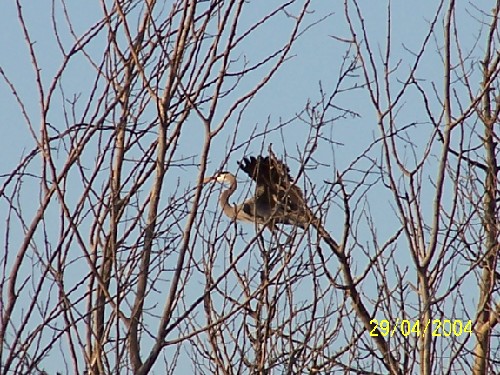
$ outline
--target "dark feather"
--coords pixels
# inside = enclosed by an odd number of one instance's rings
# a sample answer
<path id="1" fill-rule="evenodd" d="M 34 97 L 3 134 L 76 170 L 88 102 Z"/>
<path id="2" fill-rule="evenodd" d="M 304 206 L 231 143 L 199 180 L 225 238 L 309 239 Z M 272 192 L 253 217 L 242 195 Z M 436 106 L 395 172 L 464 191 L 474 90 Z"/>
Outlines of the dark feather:
<path id="1" fill-rule="evenodd" d="M 290 175 L 290 169 L 280 160 L 275 159 L 277 158 L 266 156 L 267 157 L 260 156 L 245 158 L 240 162 L 238 163 L 241 169 L 246 173 L 259 185 L 288 185 L 293 183 L 293 179 Z"/>
<path id="2" fill-rule="evenodd" d="M 267 207 L 270 211 L 275 213 L 276 222 L 286 224 L 291 224 L 290 216 L 301 217 L 304 221 L 308 220 L 306 212 L 307 212 L 305 201 L 302 192 L 299 187 L 294 184 L 294 180 L 290 175 L 290 169 L 270 151 L 270 156 L 261 156 L 244 158 L 239 164 L 240 168 L 252 178 L 257 184 L 255 195 L 257 205 L 261 207 Z M 300 224 L 294 220 L 295 224 Z"/>

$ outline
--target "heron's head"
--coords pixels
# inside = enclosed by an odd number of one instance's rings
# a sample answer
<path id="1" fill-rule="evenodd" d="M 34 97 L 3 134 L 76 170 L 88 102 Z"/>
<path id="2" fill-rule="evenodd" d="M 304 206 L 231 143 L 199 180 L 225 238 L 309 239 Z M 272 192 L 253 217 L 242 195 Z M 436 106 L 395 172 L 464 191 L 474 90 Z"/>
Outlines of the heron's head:
<path id="1" fill-rule="evenodd" d="M 222 171 L 211 177 L 205 178 L 203 182 L 206 183 L 211 182 L 226 183 L 230 184 L 234 182 L 236 180 L 235 179 L 234 175 L 229 172 L 225 171 Z"/>

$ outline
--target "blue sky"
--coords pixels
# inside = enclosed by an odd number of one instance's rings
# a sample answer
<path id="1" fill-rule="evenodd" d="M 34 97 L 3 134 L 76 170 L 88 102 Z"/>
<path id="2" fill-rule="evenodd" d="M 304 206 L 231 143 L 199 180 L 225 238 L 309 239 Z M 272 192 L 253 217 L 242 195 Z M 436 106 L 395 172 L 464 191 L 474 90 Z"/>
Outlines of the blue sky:
<path id="1" fill-rule="evenodd" d="M 292 50 L 292 57 L 253 101 L 244 118 L 245 126 L 252 128 L 258 124 L 262 126 L 269 118 L 272 123 L 277 123 L 280 119 L 287 120 L 303 109 L 308 100 L 314 101 L 319 98 L 319 83 L 327 93 L 336 82 L 341 60 L 347 46 L 331 37 L 348 37 L 342 4 L 336 3 L 312 2 L 313 12 L 307 15 L 306 23 L 318 20 L 333 12 L 328 19 L 312 27 L 301 37 Z M 6 29 L 13 32 L 1 34 L 0 41 L 5 52 L 0 59 L 1 66 L 5 73 L 12 81 L 21 96 L 35 127 L 37 127 L 38 103 L 33 71 L 26 44 L 19 26 L 15 3 L 2 4 L 3 23 Z M 397 1 L 393 3 L 393 40 L 394 62 L 402 58 L 401 78 L 407 70 L 409 53 L 403 49 L 418 50 L 423 39 L 427 24 L 432 17 L 436 6 L 429 3 L 412 4 L 410 12 L 405 2 Z M 37 43 L 33 45 L 40 63 L 42 79 L 46 87 L 62 62 L 62 56 L 56 45 L 51 25 L 51 7 L 46 3 L 41 2 L 34 4 L 27 4 L 22 7 L 28 24 L 28 30 Z M 361 114 L 361 118 L 348 118 L 333 125 L 335 140 L 345 145 L 355 133 L 355 139 L 366 144 L 372 139 L 376 130 L 376 119 L 365 92 L 359 91 L 354 95 L 339 96 L 340 103 Z M 10 166 L 17 161 L 20 144 L 30 148 L 33 144 L 18 110 L 6 110 L 17 106 L 4 83 L 0 88 L 2 96 L 1 120 L 12 130 L 0 140 L 2 149 L 12 151 L 7 153 Z M 270 24 L 255 34 L 257 38 L 244 45 L 242 53 L 250 59 L 263 56 L 288 37 L 290 21 L 281 16 L 278 23 Z M 385 49 L 386 5 L 382 3 L 362 2 L 363 9 L 372 47 Z M 89 89 L 87 83 L 94 73 L 82 59 L 76 59 L 62 79 L 67 97 L 80 96 L 83 107 L 85 95 Z M 100 17 L 98 3 L 70 3 L 69 7 L 72 24 L 78 36 Z M 442 68 L 434 57 L 424 61 L 420 74 L 427 80 L 438 79 Z M 344 166 L 355 156 L 349 150 L 353 147 L 342 147 L 337 160 L 340 166 Z M 244 19 L 252 20 L 265 12 L 266 7 L 250 5 Z M 70 44 L 59 6 L 57 13 L 63 42 L 66 40 L 66 49 Z M 287 145 L 291 149 L 293 144 L 300 144 L 301 134 L 290 132 L 287 136 Z M 92 42 L 89 49 L 97 54 L 103 49 L 98 37 L 98 42 Z M 418 118 L 418 113 L 406 108 L 404 115 L 410 118 Z M 52 113 L 61 114 L 55 107 Z"/>

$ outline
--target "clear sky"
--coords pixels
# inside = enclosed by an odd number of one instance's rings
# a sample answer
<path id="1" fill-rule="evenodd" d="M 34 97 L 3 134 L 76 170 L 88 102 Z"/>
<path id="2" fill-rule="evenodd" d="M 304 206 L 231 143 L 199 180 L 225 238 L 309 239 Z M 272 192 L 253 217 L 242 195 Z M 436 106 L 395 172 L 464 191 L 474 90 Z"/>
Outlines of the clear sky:
<path id="1" fill-rule="evenodd" d="M 319 99 L 319 82 L 328 92 L 336 82 L 338 72 L 346 47 L 331 36 L 348 37 L 342 3 L 312 1 L 314 11 L 306 16 L 308 22 L 319 20 L 329 14 L 333 15 L 307 30 L 294 47 L 292 57 L 259 95 L 255 97 L 244 118 L 245 125 L 252 128 L 257 124 L 266 124 L 268 117 L 272 123 L 289 119 L 302 110 L 308 100 L 314 101 Z M 19 92 L 34 126 L 38 126 L 38 98 L 33 70 L 17 15 L 17 8 L 14 2 L 6 2 L 1 5 L 3 26 L 10 32 L 0 34 L 3 52 L 0 58 L 1 67 Z M 411 10 L 404 1 L 394 1 L 393 6 L 393 43 L 394 61 L 402 59 L 401 78 L 406 73 L 410 62 L 410 51 L 420 47 L 429 21 L 432 17 L 436 6 L 430 2 L 419 2 L 411 5 Z M 28 31 L 36 42 L 34 46 L 40 64 L 42 79 L 47 86 L 55 72 L 61 67 L 62 57 L 56 44 L 51 24 L 51 7 L 49 3 L 37 2 L 33 4 L 24 4 L 22 8 L 27 21 Z M 2 109 L 0 120 L 12 130 L 0 139 L 0 144 L 7 157 L 3 165 L 11 166 L 18 162 L 20 146 L 33 147 L 33 142 L 8 87 L 4 83 L 0 87 Z M 376 118 L 371 107 L 367 102 L 366 93 L 340 96 L 350 108 L 361 114 L 361 118 L 348 118 L 333 125 L 335 140 L 343 144 L 354 135 L 357 142 L 365 144 L 371 140 L 376 129 Z M 279 17 L 277 21 L 263 28 L 246 45 L 243 53 L 250 58 L 263 56 L 284 40 L 288 35 L 290 23 L 285 17 Z M 361 2 L 372 45 L 384 48 L 386 27 L 386 4 L 382 2 Z M 97 2 L 68 3 L 72 24 L 78 36 L 101 17 L 100 7 Z M 63 82 L 67 96 L 79 95 L 84 98 L 89 89 L 88 80 L 93 78 L 93 73 L 83 61 L 81 66 L 74 64 L 69 68 L 71 73 L 65 74 Z M 428 80 L 438 79 L 441 69 L 435 57 L 424 61 L 420 74 Z M 339 148 L 338 161 L 340 167 L 350 162 L 358 149 L 349 146 Z M 265 13 L 268 8 L 264 5 L 249 4 L 244 16 L 250 21 Z M 287 145 L 291 152 L 294 144 L 300 144 L 303 139 L 300 132 L 288 132 Z M 103 46 L 92 42 L 88 50 L 99 52 Z M 418 113 L 412 113 L 408 107 L 403 115 L 418 118 Z M 69 46 L 70 38 L 61 31 L 61 38 Z M 56 5 L 56 17 L 62 17 L 60 7 Z M 268 5 L 271 9 L 276 2 L 270 1 Z M 67 31 L 61 18 L 62 31 Z M 55 107 L 52 112 L 59 113 Z"/>

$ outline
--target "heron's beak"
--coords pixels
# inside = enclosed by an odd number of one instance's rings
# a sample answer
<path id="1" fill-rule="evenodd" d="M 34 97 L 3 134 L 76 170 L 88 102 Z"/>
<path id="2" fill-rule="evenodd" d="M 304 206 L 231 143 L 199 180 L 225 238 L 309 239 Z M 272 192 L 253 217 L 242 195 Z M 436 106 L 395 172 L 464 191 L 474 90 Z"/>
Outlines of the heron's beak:
<path id="1" fill-rule="evenodd" d="M 215 176 L 210 176 L 212 177 L 207 177 L 203 180 L 203 184 L 207 183 L 212 182 L 215 180 Z"/>

